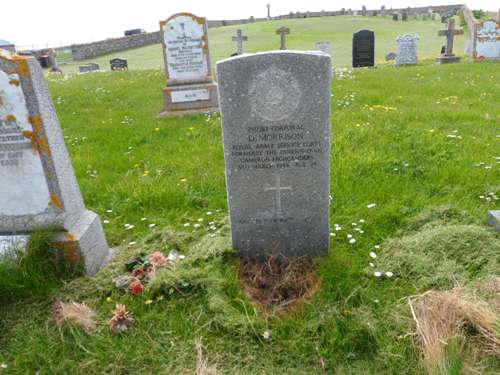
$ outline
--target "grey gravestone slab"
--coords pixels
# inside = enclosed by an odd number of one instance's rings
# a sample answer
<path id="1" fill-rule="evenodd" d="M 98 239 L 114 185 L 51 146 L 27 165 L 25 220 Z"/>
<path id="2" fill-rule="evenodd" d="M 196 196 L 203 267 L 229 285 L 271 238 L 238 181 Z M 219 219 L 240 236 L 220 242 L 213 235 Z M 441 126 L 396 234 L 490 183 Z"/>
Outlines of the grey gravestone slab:
<path id="1" fill-rule="evenodd" d="M 500 232 L 500 210 L 496 210 L 492 211 L 489 211 L 488 213 L 487 224 L 493 227 L 499 232 Z"/>
<path id="2" fill-rule="evenodd" d="M 315 47 L 316 50 L 323 52 L 329 55 L 330 56 L 332 56 L 331 48 L 331 44 L 328 40 L 327 42 L 316 42 Z"/>
<path id="3" fill-rule="evenodd" d="M 164 106 L 161 116 L 180 115 L 185 113 L 196 112 L 218 111 L 218 103 L 217 84 L 213 83 L 208 38 L 208 27 L 206 18 L 187 13 L 177 13 L 166 20 L 160 22 L 160 28 L 167 81 L 167 87 L 163 88 Z"/>
<path id="4" fill-rule="evenodd" d="M 0 55 L 0 235 L 6 236 L 32 233 L 33 230 L 49 227 L 59 229 L 60 233 L 56 240 L 56 245 L 69 261 L 76 262 L 83 260 L 87 273 L 95 274 L 101 267 L 108 254 L 108 248 L 99 218 L 95 213 L 86 210 L 64 142 L 60 127 L 47 85 L 39 64 L 35 59 L 14 55 Z"/>
<path id="5" fill-rule="evenodd" d="M 375 37 L 373 32 L 369 30 L 362 30 L 353 34 L 353 58 L 352 63 L 353 67 L 369 67 L 374 66 Z"/>
<path id="6" fill-rule="evenodd" d="M 418 43 L 419 39 L 418 35 L 413 35 L 407 34 L 403 36 L 398 36 L 396 40 L 397 42 L 397 51 L 396 64 L 397 66 L 406 65 L 411 65 L 418 64 Z"/>
<path id="7" fill-rule="evenodd" d="M 100 68 L 98 64 L 94 63 L 90 63 L 88 64 L 83 66 L 79 66 L 79 73 L 89 73 L 93 72 L 100 71 Z"/>
<path id="8" fill-rule="evenodd" d="M 226 174 L 232 233 L 233 245 L 243 256 L 258 257 L 278 252 L 287 256 L 316 255 L 328 253 L 329 238 L 330 136 L 331 58 L 320 52 L 275 51 L 266 53 L 239 56 L 224 60 L 216 64 L 219 81 Z"/>
<path id="9" fill-rule="evenodd" d="M 476 49 L 476 54 L 475 58 L 481 60 L 496 60 L 500 59 L 500 22 L 489 20 L 491 21 L 486 21 L 479 25 L 477 34 Z"/>

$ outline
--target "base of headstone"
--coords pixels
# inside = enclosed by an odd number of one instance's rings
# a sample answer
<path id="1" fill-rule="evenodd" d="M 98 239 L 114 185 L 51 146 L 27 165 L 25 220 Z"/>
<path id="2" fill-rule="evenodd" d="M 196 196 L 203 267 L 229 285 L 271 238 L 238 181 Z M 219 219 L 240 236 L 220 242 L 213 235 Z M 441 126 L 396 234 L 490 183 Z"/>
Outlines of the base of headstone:
<path id="1" fill-rule="evenodd" d="M 437 63 L 440 64 L 446 64 L 455 63 L 459 62 L 461 58 L 458 56 L 449 56 L 443 55 L 436 59 Z"/>
<path id="2" fill-rule="evenodd" d="M 496 231 L 500 232 L 500 210 L 495 210 L 497 211 L 489 211 L 488 213 L 487 222 L 488 224 L 496 229 Z"/>
<path id="3" fill-rule="evenodd" d="M 109 255 L 109 249 L 100 220 L 98 215 L 91 211 L 87 210 L 80 214 L 77 219 L 70 225 L 65 225 L 66 232 L 59 234 L 56 238 L 56 246 L 60 249 L 64 251 L 64 255 L 67 261 L 71 263 L 82 263 L 87 274 L 94 275 L 103 267 L 107 264 Z"/>
<path id="4" fill-rule="evenodd" d="M 219 112 L 218 93 L 218 87 L 216 83 L 205 83 L 171 87 L 166 87 L 163 89 L 164 103 L 164 109 L 160 114 L 160 116 L 176 116 L 188 113 L 213 112 Z"/>

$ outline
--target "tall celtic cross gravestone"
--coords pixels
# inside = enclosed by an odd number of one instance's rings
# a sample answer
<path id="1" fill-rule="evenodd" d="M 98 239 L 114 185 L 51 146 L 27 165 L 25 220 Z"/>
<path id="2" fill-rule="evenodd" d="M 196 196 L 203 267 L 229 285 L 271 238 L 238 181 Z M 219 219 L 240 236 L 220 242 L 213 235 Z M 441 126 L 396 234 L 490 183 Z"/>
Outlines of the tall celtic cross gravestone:
<path id="1" fill-rule="evenodd" d="M 33 231 L 45 228 L 53 228 L 58 230 L 54 245 L 60 249 L 67 261 L 78 264 L 83 264 L 88 274 L 95 274 L 106 262 L 109 251 L 102 227 L 98 216 L 85 208 L 66 148 L 61 130 L 48 88 L 39 64 L 36 59 L 0 53 L 0 241 L 2 254 L 8 250 L 6 244 L 24 242 Z"/>
<path id="2" fill-rule="evenodd" d="M 352 63 L 353 67 L 370 67 L 374 66 L 374 57 L 375 41 L 375 37 L 373 32 L 369 30 L 362 30 L 358 32 L 353 34 L 353 58 Z"/>
<path id="3" fill-rule="evenodd" d="M 179 13 L 172 16 L 165 21 L 160 22 L 161 36 L 166 70 L 167 86 L 163 91 L 164 101 L 164 109 L 161 115 L 166 116 L 195 112 L 218 111 L 218 103 L 217 84 L 213 83 L 209 51 L 207 19 L 188 13 Z"/>
<path id="4" fill-rule="evenodd" d="M 397 47 L 396 66 L 407 65 L 411 65 L 418 64 L 418 52 L 417 54 L 419 36 L 407 34 L 403 36 L 398 36 L 396 40 L 397 42 Z"/>
<path id="5" fill-rule="evenodd" d="M 242 35 L 242 30 L 240 29 L 238 29 L 236 33 L 237 33 L 237 35 L 232 37 L 232 41 L 236 42 L 237 46 L 237 53 L 238 55 L 242 55 L 244 53 L 243 48 L 243 43 L 244 41 L 248 41 L 248 37 Z"/>
<path id="6" fill-rule="evenodd" d="M 226 178 L 231 221 L 233 247 L 243 256 L 260 257 L 279 252 L 287 256 L 312 255 L 328 253 L 329 235 L 330 140 L 331 58 L 320 52 L 274 51 L 233 57 L 222 61 L 217 64 L 226 168 Z"/>
<path id="7" fill-rule="evenodd" d="M 286 50 L 286 35 L 289 34 L 290 34 L 290 29 L 286 27 L 280 27 L 280 28 L 276 30 L 276 34 L 280 35 L 280 50 Z"/>
<path id="8" fill-rule="evenodd" d="M 454 63 L 459 61 L 460 57 L 453 55 L 453 48 L 454 36 L 461 35 L 464 33 L 463 29 L 455 29 L 455 18 L 448 18 L 448 26 L 447 30 L 440 30 L 438 33 L 439 36 L 446 36 L 447 40 L 445 49 L 445 53 L 440 56 L 437 60 L 438 64 Z"/>

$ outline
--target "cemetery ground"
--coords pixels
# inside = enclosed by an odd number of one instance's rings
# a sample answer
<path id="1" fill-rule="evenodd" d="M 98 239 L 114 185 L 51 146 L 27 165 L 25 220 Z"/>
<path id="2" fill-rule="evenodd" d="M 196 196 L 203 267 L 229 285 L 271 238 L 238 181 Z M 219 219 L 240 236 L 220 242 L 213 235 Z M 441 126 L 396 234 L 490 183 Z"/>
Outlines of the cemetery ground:
<path id="1" fill-rule="evenodd" d="M 29 258 L 19 266 L 0 266 L 0 358 L 0 374 L 188 374 L 207 364 L 226 374 L 424 374 L 427 370 L 442 374 L 476 373 L 493 374 L 500 370 L 498 355 L 499 327 L 492 330 L 488 314 L 498 317 L 498 279 L 491 281 L 499 268 L 500 241 L 497 233 L 485 225 L 486 211 L 499 208 L 500 74 L 498 63 L 460 64 L 444 66 L 422 65 L 397 69 L 388 65 L 373 69 L 337 69 L 333 81 L 332 120 L 331 254 L 314 261 L 314 285 L 306 296 L 287 310 L 267 310 L 248 301 L 238 276 L 239 261 L 228 245 L 229 240 L 220 118 L 219 114 L 186 116 L 182 118 L 156 118 L 161 109 L 164 72 L 160 69 L 50 78 L 51 90 L 86 205 L 102 217 L 110 245 L 119 249 L 117 257 L 95 278 L 81 277 L 60 283 L 49 275 L 47 266 L 33 271 Z M 118 289 L 113 280 L 124 273 L 124 263 L 141 253 L 168 252 L 175 249 L 186 256 L 171 269 L 162 270 L 142 295 L 135 296 Z M 97 312 L 97 328 L 88 333 L 73 325 L 56 326 L 52 309 L 55 299 L 84 302 Z M 408 298 L 433 289 L 444 292 L 409 299 L 421 324 L 432 323 L 432 313 L 446 313 L 433 332 L 452 332 L 436 339 L 435 345 L 420 346 Z M 116 303 L 124 304 L 136 320 L 128 333 L 113 334 L 107 324 Z M 425 306 L 434 306 L 422 321 L 422 298 L 431 299 Z M 21 287 L 9 289 L 13 277 Z M 438 340 L 449 342 L 443 350 Z"/>
<path id="2" fill-rule="evenodd" d="M 280 37 L 274 32 L 281 26 L 289 27 L 291 32 L 286 39 L 287 49 L 308 50 L 313 49 L 316 42 L 321 41 L 331 41 L 333 57 L 332 63 L 336 66 L 346 66 L 351 64 L 352 58 L 352 37 L 353 33 L 362 29 L 368 29 L 374 31 L 376 35 L 375 50 L 375 62 L 383 62 L 387 52 L 396 51 L 396 36 L 407 34 L 419 34 L 420 38 L 419 49 L 420 58 L 434 58 L 439 55 L 441 48 L 445 43 L 445 38 L 438 36 L 438 31 L 446 26 L 439 21 L 425 20 L 394 21 L 389 17 L 361 17 L 340 16 L 303 19 L 278 20 L 217 28 L 209 29 L 209 39 L 212 60 L 215 67 L 215 62 L 228 57 L 236 51 L 236 44 L 230 40 L 236 34 L 236 29 L 242 29 L 244 34 L 250 39 L 244 43 L 244 51 L 248 53 L 278 49 L 280 45 Z M 122 57 L 127 58 L 130 70 L 163 68 L 164 64 L 161 44 L 157 44 L 149 46 L 118 52 L 82 61 L 72 62 L 68 65 L 60 66 L 65 73 L 73 73 L 78 71 L 78 66 L 93 62 L 97 62 L 102 70 L 109 70 L 109 60 L 115 57 Z M 457 37 L 455 41 L 455 50 L 460 56 L 464 50 L 465 37 Z M 61 56 L 63 61 L 68 61 L 67 56 Z M 461 23 L 457 17 L 457 27 Z"/>

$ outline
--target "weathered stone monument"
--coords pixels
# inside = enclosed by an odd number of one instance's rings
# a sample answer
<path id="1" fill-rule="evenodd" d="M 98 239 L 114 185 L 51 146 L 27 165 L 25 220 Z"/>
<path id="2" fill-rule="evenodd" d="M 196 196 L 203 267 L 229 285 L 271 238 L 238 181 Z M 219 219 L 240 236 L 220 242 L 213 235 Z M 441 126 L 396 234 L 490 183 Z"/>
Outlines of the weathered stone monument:
<path id="1" fill-rule="evenodd" d="M 362 30 L 353 34 L 353 67 L 370 67 L 374 66 L 374 59 L 375 37 L 373 32 L 369 30 Z"/>
<path id="2" fill-rule="evenodd" d="M 96 63 L 88 63 L 88 64 L 81 66 L 79 66 L 79 73 L 83 74 L 88 73 L 99 72 L 100 70 L 100 68 L 98 64 Z"/>
<path id="3" fill-rule="evenodd" d="M 365 5 L 362 6 L 361 15 L 363 16 L 367 16 L 367 9 Z"/>
<path id="4" fill-rule="evenodd" d="M 276 34 L 279 35 L 280 35 L 280 50 L 286 50 L 286 35 L 289 34 L 290 34 L 290 29 L 286 27 L 282 26 L 276 30 Z"/>
<path id="5" fill-rule="evenodd" d="M 243 35 L 241 29 L 238 29 L 237 31 L 237 35 L 232 37 L 232 41 L 236 42 L 237 46 L 237 55 L 241 55 L 244 53 L 243 44 L 244 41 L 248 41 L 248 37 Z"/>
<path id="6" fill-rule="evenodd" d="M 57 247 L 68 262 L 78 265 L 83 265 L 89 274 L 95 274 L 106 262 L 109 251 L 102 227 L 98 216 L 85 208 L 67 151 L 49 91 L 39 64 L 35 59 L 16 55 L 0 54 L 0 241 L 4 253 L 8 243 L 25 242 L 30 233 L 38 229 L 53 228 L 60 232 L 55 239 Z"/>
<path id="7" fill-rule="evenodd" d="M 500 22 L 489 20 L 491 21 L 486 21 L 479 25 L 476 37 L 476 54 L 475 58 L 479 60 L 500 60 Z"/>
<path id="8" fill-rule="evenodd" d="M 437 60 L 438 64 L 455 63 L 460 60 L 460 57 L 453 55 L 453 48 L 454 36 L 461 35 L 465 32 L 461 29 L 455 29 L 455 22 L 454 18 L 448 18 L 448 26 L 447 30 L 440 30 L 438 33 L 439 36 L 446 36 L 447 42 L 445 49 L 445 53 L 440 56 Z"/>
<path id="9" fill-rule="evenodd" d="M 271 20 L 271 16 L 270 9 L 271 5 L 269 3 L 266 5 L 267 9 L 267 20 Z"/>
<path id="10" fill-rule="evenodd" d="M 397 55 L 395 52 L 390 52 L 386 54 L 385 59 L 387 61 L 392 61 L 396 59 Z"/>
<path id="11" fill-rule="evenodd" d="M 196 16 L 190 13 L 179 13 L 172 16 L 165 21 L 160 22 L 161 36 L 165 62 L 167 83 L 167 87 L 163 89 L 164 105 L 163 116 L 176 115 L 193 112 L 218 111 L 218 105 L 217 84 L 213 83 L 211 68 L 208 38 L 208 30 L 206 18 Z"/>
<path id="12" fill-rule="evenodd" d="M 418 43 L 419 39 L 418 35 L 413 35 L 407 34 L 403 36 L 398 36 L 396 40 L 397 42 L 397 49 L 396 66 L 407 65 L 411 65 L 418 64 Z"/>
<path id="13" fill-rule="evenodd" d="M 327 254 L 329 239 L 330 124 L 331 58 L 319 52 L 274 51 L 270 52 L 239 56 L 224 60 L 217 64 L 226 168 L 226 176 L 231 222 L 233 246 L 242 256 L 259 257 L 279 252 L 286 256 L 314 255 Z"/>
<path id="14" fill-rule="evenodd" d="M 316 50 L 323 52 L 329 55 L 330 56 L 332 56 L 331 47 L 331 43 L 328 41 L 324 42 L 316 42 L 315 47 Z"/>

